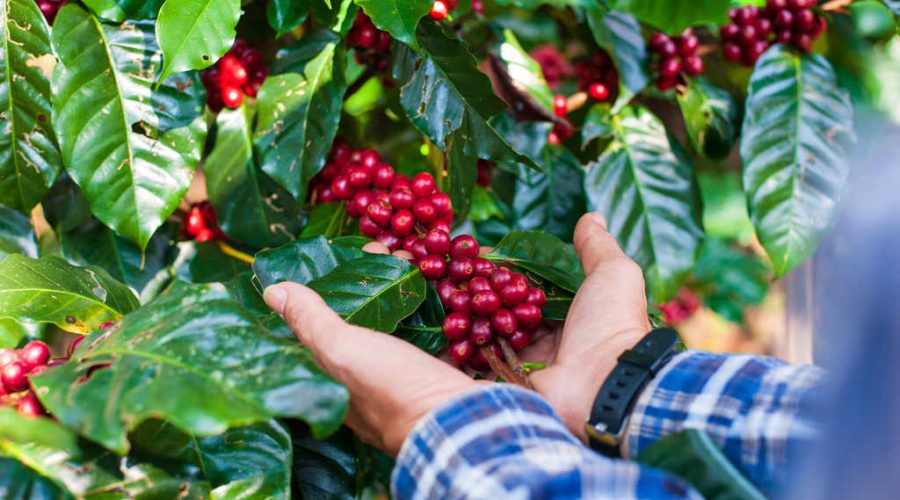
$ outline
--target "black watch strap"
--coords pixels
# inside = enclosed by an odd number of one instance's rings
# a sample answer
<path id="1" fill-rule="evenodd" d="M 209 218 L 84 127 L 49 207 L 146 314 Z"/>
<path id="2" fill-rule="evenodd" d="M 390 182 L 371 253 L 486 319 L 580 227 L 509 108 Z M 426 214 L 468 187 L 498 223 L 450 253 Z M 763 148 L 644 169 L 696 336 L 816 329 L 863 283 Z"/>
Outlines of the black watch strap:
<path id="1" fill-rule="evenodd" d="M 616 366 L 606 380 L 595 398 L 590 417 L 585 426 L 591 447 L 595 450 L 609 456 L 620 456 L 621 444 L 626 421 L 642 389 L 675 354 L 679 345 L 679 336 L 674 330 L 667 328 L 660 328 L 652 331 L 631 349 L 620 355 Z"/>

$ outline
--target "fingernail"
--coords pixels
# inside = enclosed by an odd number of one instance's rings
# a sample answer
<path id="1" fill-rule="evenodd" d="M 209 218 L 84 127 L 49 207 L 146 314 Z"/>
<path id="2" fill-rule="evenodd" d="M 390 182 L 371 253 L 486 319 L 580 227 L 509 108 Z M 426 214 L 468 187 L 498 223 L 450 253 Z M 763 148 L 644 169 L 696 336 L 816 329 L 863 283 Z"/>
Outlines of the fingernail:
<path id="1" fill-rule="evenodd" d="M 273 285 L 266 288 L 263 295 L 264 300 L 268 306 L 280 315 L 283 315 L 284 308 L 287 297 L 287 292 L 282 288 L 277 285 Z"/>
<path id="2" fill-rule="evenodd" d="M 603 229 L 607 229 L 607 223 L 605 217 L 601 213 L 597 212 L 592 212 L 588 215 L 591 219 L 603 227 Z"/>

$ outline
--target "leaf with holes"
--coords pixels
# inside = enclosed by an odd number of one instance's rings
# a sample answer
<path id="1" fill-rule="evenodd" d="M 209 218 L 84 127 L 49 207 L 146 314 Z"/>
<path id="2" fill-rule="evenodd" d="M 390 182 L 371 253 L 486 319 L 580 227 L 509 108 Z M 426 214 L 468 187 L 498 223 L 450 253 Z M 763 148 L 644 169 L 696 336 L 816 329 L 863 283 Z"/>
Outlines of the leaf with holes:
<path id="1" fill-rule="evenodd" d="M 117 23 L 119 23 L 127 19 L 155 19 L 157 16 L 165 0 L 83 0 L 83 3 L 100 18 Z"/>
<path id="2" fill-rule="evenodd" d="M 827 60 L 817 55 L 802 55 L 777 44 L 764 54 L 756 64 L 750 82 L 742 131 L 741 156 L 743 167 L 743 183 L 752 222 L 777 274 L 783 275 L 811 256 L 834 217 L 849 170 L 849 149 L 854 139 L 852 130 L 853 114 L 849 96 L 837 86 L 835 74 Z"/>
<path id="3" fill-rule="evenodd" d="M 0 204 L 27 213 L 36 205 L 47 191 L 60 170 L 61 160 L 51 126 L 51 94 L 48 76 L 55 62 L 50 43 L 50 29 L 34 0 L 0 0 L 0 106 Z"/>
<path id="4" fill-rule="evenodd" d="M 606 216 L 610 232 L 614 235 L 625 252 L 644 269 L 649 292 L 655 303 L 665 301 L 673 297 L 692 268 L 702 240 L 700 197 L 691 167 L 672 151 L 664 126 L 654 115 L 645 109 L 629 107 L 613 118 L 614 139 L 600 157 L 589 166 L 585 179 L 585 189 L 589 210 L 601 212 Z"/>
<path id="5" fill-rule="evenodd" d="M 225 233 L 235 240 L 255 247 L 277 246 L 292 240 L 299 231 L 300 222 L 295 200 L 262 172 L 258 170 L 252 155 L 251 127 L 253 120 L 253 112 L 247 105 L 233 110 L 224 110 L 217 116 L 217 132 L 215 146 L 206 158 L 204 170 L 209 199 L 214 206 L 219 224 Z"/>
<path id="6" fill-rule="evenodd" d="M 309 352 L 293 341 L 276 338 L 248 311 L 238 304 L 221 285 L 190 285 L 177 282 L 173 287 L 143 307 L 124 317 L 116 327 L 96 332 L 84 340 L 73 355 L 73 361 L 33 378 L 32 382 L 46 407 L 62 423 L 79 430 L 81 435 L 119 453 L 129 450 L 126 434 L 148 418 L 160 418 L 195 436 L 216 436 L 231 427 L 264 421 L 276 416 L 300 418 L 307 422 L 319 437 L 338 429 L 347 407 L 347 391 L 318 370 Z"/>
<path id="7" fill-rule="evenodd" d="M 474 57 L 469 53 L 466 44 L 459 39 L 448 37 L 439 26 L 430 20 L 424 20 L 419 25 L 416 35 L 425 57 L 419 57 L 410 49 L 398 49 L 399 54 L 395 59 L 394 73 L 401 87 L 400 104 L 414 126 L 423 133 L 442 150 L 448 150 L 454 132 L 459 131 L 457 137 L 466 149 L 465 156 L 497 160 L 507 159 L 522 162 L 539 169 L 538 163 L 514 150 L 489 120 L 505 109 L 504 102 L 491 92 L 489 78 L 478 70 Z"/>
<path id="8" fill-rule="evenodd" d="M 565 243 L 555 236 L 539 231 L 512 231 L 503 238 L 485 258 L 496 261 L 505 262 L 535 274 L 547 280 L 554 285 L 574 293 L 578 290 L 585 278 L 583 267 L 573 245 Z"/>
<path id="9" fill-rule="evenodd" d="M 232 47 L 236 34 L 236 27 L 241 15 L 241 0 L 166 0 L 161 9 L 156 24 L 156 36 L 163 55 L 163 67 L 158 81 L 163 82 L 172 74 L 190 70 L 199 70 L 211 66 Z"/>
<path id="10" fill-rule="evenodd" d="M 393 332 L 400 320 L 412 314 L 425 299 L 426 283 L 418 268 L 407 261 L 390 255 L 364 254 L 358 258 L 340 264 L 328 274 L 307 283 L 310 288 L 319 293 L 328 305 L 350 323 L 388 333 Z"/>
<path id="11" fill-rule="evenodd" d="M 53 74 L 53 116 L 64 162 L 71 177 L 81 188 L 94 214 L 105 224 L 144 248 L 155 231 L 175 209 L 190 184 L 191 173 L 199 161 L 207 129 L 202 118 L 205 96 L 198 75 L 175 75 L 157 88 L 152 87 L 161 56 L 152 36 L 153 21 L 129 21 L 120 26 L 102 24 L 77 4 L 67 3 L 57 15 L 53 32 L 53 43 L 60 60 Z"/>
<path id="12" fill-rule="evenodd" d="M 644 89 L 649 81 L 646 69 L 648 62 L 648 56 L 640 25 L 634 16 L 625 12 L 613 11 L 602 13 L 599 8 L 592 8 L 587 10 L 587 20 L 594 38 L 598 45 L 609 53 L 613 60 L 620 79 L 619 95 L 613 108 L 616 112 L 627 104 L 633 97 Z"/>
<path id="13" fill-rule="evenodd" d="M 739 124 L 739 109 L 737 104 L 728 92 L 711 84 L 704 78 L 690 79 L 686 91 L 677 95 L 679 105 L 684 117 L 687 133 L 694 151 L 714 159 L 721 159 L 728 155 L 737 139 Z"/>
<path id="14" fill-rule="evenodd" d="M 731 0 L 658 0 L 650 3 L 644 0 L 612 0 L 613 9 L 630 13 L 642 21 L 670 34 L 678 34 L 684 29 L 695 25 L 706 24 L 714 24 L 723 25 L 728 23 L 728 11 L 731 5 Z"/>
<path id="15" fill-rule="evenodd" d="M 0 261 L 0 316 L 41 323 L 52 323 L 69 332 L 83 334 L 96 329 L 104 323 L 117 321 L 124 315 L 139 306 L 138 302 L 133 293 L 124 285 L 116 281 L 100 268 L 92 267 L 81 268 L 73 266 L 58 257 L 46 257 L 35 259 L 13 254 Z"/>
<path id="16" fill-rule="evenodd" d="M 432 9 L 433 1 L 429 0 L 356 0 L 356 2 L 369 17 L 378 29 L 386 31 L 395 39 L 413 48 L 417 48 L 416 29 L 419 22 Z"/>
<path id="17" fill-rule="evenodd" d="M 343 70 L 344 49 L 338 46 L 339 39 L 333 34 L 328 35 L 320 34 L 308 43 L 319 49 L 312 58 L 303 65 L 302 73 L 287 73 L 268 78 L 259 91 L 258 102 L 259 121 L 254 136 L 254 144 L 261 169 L 299 201 L 304 201 L 309 180 L 323 167 L 337 132 L 344 93 L 347 86 Z"/>

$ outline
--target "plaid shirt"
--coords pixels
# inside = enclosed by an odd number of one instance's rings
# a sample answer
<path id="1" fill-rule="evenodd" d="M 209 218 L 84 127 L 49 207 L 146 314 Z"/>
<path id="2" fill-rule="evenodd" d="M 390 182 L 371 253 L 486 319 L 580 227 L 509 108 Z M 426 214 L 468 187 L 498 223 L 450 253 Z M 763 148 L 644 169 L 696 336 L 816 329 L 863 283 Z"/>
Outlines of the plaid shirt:
<path id="1" fill-rule="evenodd" d="M 699 494 L 678 477 L 631 461 L 610 459 L 594 452 L 572 435 L 546 401 L 539 394 L 504 384 L 490 384 L 460 396 L 420 420 L 404 443 L 393 471 L 392 487 L 395 498 L 634 498 L 700 498 Z M 765 357 L 687 352 L 677 355 L 641 393 L 627 425 L 626 447 L 631 458 L 661 437 L 686 428 L 705 430 L 732 462 L 761 490 L 768 493 L 782 478 L 790 446 L 810 440 L 817 434 L 817 426 L 801 410 L 809 397 L 817 393 L 822 371 L 814 367 L 793 365 Z"/>

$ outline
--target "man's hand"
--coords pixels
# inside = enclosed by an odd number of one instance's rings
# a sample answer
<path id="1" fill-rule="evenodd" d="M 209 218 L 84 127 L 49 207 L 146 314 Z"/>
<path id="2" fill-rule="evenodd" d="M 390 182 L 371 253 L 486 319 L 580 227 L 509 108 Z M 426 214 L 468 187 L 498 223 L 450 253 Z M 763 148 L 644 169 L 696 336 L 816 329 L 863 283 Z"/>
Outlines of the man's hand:
<path id="1" fill-rule="evenodd" d="M 266 288 L 264 295 L 265 302 L 283 317 L 302 344 L 309 348 L 323 369 L 348 388 L 350 395 L 350 409 L 345 423 L 363 440 L 393 455 L 397 454 L 404 440 L 418 420 L 447 400 L 479 385 L 463 373 L 406 342 L 388 335 L 348 324 L 329 308 L 319 295 L 307 287 L 294 283 L 282 283 Z"/>
<path id="2" fill-rule="evenodd" d="M 577 224 L 574 236 L 574 243 L 587 277 L 575 297 L 560 334 L 546 336 L 524 353 L 523 358 L 533 360 L 538 357 L 551 362 L 547 368 L 533 373 L 531 379 L 534 386 L 560 414 L 569 429 L 582 439 L 587 440 L 582 427 L 589 416 L 593 401 L 600 387 L 614 367 L 620 354 L 635 345 L 650 329 L 648 319 L 643 277 L 640 267 L 625 255 L 607 229 L 605 220 L 600 214 L 592 213 L 583 216 Z"/>

